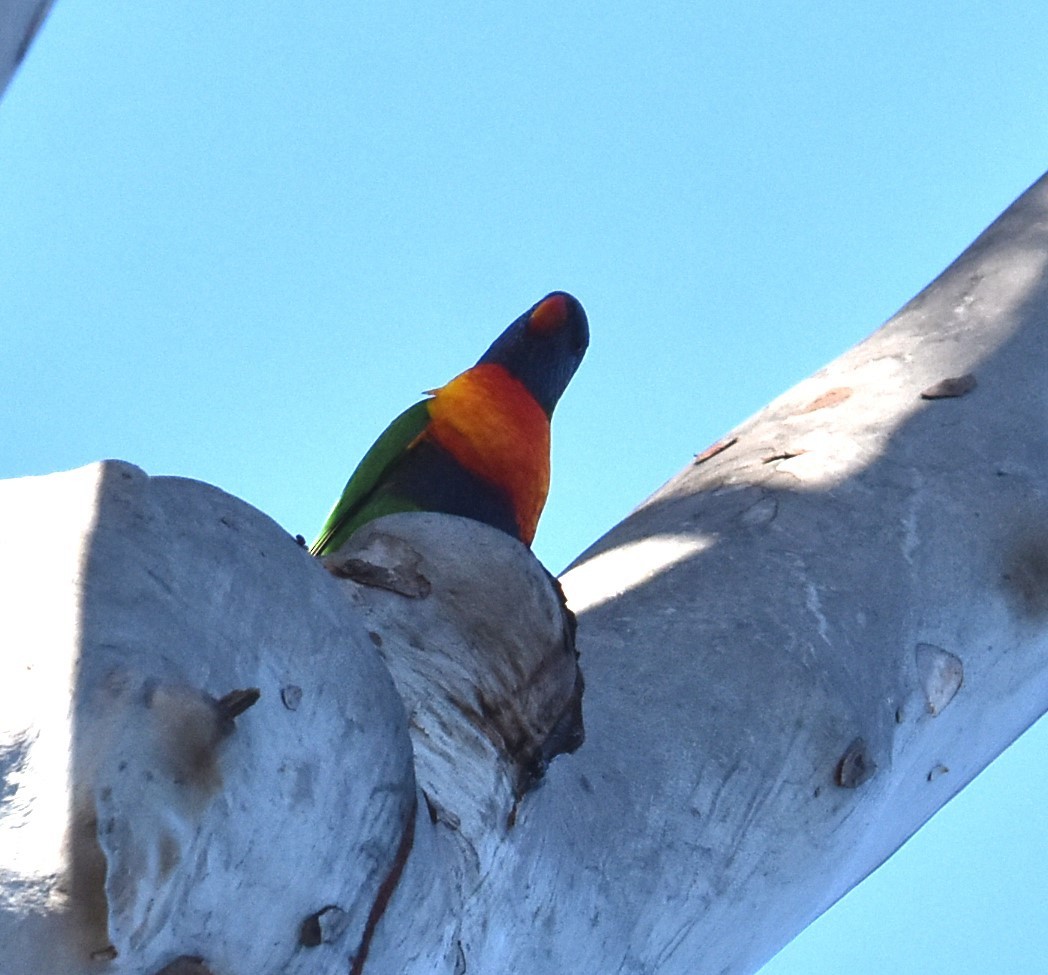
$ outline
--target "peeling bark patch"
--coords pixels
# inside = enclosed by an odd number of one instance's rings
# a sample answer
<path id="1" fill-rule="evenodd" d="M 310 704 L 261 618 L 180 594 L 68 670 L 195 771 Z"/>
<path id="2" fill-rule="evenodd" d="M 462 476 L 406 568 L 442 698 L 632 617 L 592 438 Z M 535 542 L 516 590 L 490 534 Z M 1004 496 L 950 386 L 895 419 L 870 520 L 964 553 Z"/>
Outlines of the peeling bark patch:
<path id="1" fill-rule="evenodd" d="M 338 578 L 348 579 L 362 585 L 383 589 L 411 598 L 424 598 L 430 594 L 431 585 L 428 579 L 418 570 L 417 565 L 400 565 L 389 567 L 374 564 L 362 559 L 352 558 L 339 562 L 328 563 L 328 570 Z"/>
<path id="2" fill-rule="evenodd" d="M 300 927 L 299 940 L 299 944 L 306 948 L 313 948 L 319 946 L 322 942 L 322 935 L 319 920 L 319 911 L 304 919 Z"/>
<path id="3" fill-rule="evenodd" d="M 949 772 L 949 768 L 939 762 L 928 772 L 926 778 L 929 783 L 946 774 Z"/>
<path id="4" fill-rule="evenodd" d="M 853 391 L 850 387 L 835 387 L 822 394 L 806 406 L 799 410 L 796 415 L 811 413 L 821 409 L 833 407 L 849 399 Z"/>
<path id="5" fill-rule="evenodd" d="M 1014 545 L 1006 562 L 1006 569 L 1003 578 L 1008 588 L 1018 599 L 1019 603 L 1026 615 L 1036 619 L 1048 618 L 1048 533 L 1039 530 L 1035 532 L 1028 532 Z"/>
<path id="6" fill-rule="evenodd" d="M 962 397 L 976 388 L 977 380 L 973 374 L 965 374 L 961 376 L 945 378 L 922 391 L 920 395 L 922 399 L 930 400 Z"/>
<path id="7" fill-rule="evenodd" d="M 769 496 L 761 499 L 743 511 L 739 517 L 739 521 L 747 527 L 752 528 L 762 527 L 770 523 L 777 517 L 778 509 L 778 501 L 775 497 Z"/>
<path id="8" fill-rule="evenodd" d="M 408 542 L 391 534 L 375 532 L 363 547 L 356 550 L 356 555 L 349 557 L 334 556 L 323 560 L 324 567 L 336 577 L 350 580 L 364 586 L 386 590 L 411 598 L 424 598 L 430 595 L 432 587 L 430 581 L 421 571 L 422 557 Z"/>
<path id="9" fill-rule="evenodd" d="M 297 710 L 301 703 L 303 694 L 301 687 L 290 683 L 281 689 L 281 700 L 286 709 L 293 711 Z"/>
<path id="10" fill-rule="evenodd" d="M 302 923 L 299 936 L 299 943 L 304 947 L 311 948 L 316 947 L 323 943 L 333 943 L 344 933 L 348 923 L 348 914 L 336 905 L 327 905 L 316 912 L 308 916 Z"/>
<path id="11" fill-rule="evenodd" d="M 231 691 L 217 701 L 219 712 L 223 720 L 231 723 L 239 716 L 255 704 L 260 699 L 261 693 L 259 688 L 249 688 Z"/>
<path id="12" fill-rule="evenodd" d="M 423 790 L 423 795 L 430 820 L 434 824 L 441 823 L 453 830 L 461 831 L 461 820 L 459 816 L 439 803 L 436 798 Z"/>
<path id="13" fill-rule="evenodd" d="M 799 449 L 794 451 L 783 450 L 761 460 L 764 465 L 775 462 L 787 460 L 801 455 L 807 451 L 803 449 Z"/>
<path id="14" fill-rule="evenodd" d="M 390 870 L 380 887 L 368 916 L 359 946 L 351 962 L 350 975 L 362 975 L 376 928 L 384 913 L 400 879 L 413 845 L 417 800 L 412 802 L 405 827 Z"/>
<path id="15" fill-rule="evenodd" d="M 716 442 L 695 456 L 693 464 L 697 465 L 701 464 L 735 445 L 738 441 L 738 437 L 730 437 Z"/>
<path id="16" fill-rule="evenodd" d="M 876 771 L 877 767 L 868 751 L 865 741 L 860 737 L 853 740 L 837 763 L 834 778 L 837 785 L 843 788 L 855 788 L 867 781 Z"/>
<path id="17" fill-rule="evenodd" d="M 951 701 L 963 683 L 963 664 L 960 658 L 938 646 L 926 643 L 919 643 L 916 648 L 916 666 L 925 697 L 927 710 L 934 717 L 941 713 Z"/>
<path id="18" fill-rule="evenodd" d="M 439 810 L 437 806 L 428 794 L 428 793 L 423 792 L 423 797 L 426 804 L 427 811 L 431 824 L 435 825 L 439 819 Z"/>

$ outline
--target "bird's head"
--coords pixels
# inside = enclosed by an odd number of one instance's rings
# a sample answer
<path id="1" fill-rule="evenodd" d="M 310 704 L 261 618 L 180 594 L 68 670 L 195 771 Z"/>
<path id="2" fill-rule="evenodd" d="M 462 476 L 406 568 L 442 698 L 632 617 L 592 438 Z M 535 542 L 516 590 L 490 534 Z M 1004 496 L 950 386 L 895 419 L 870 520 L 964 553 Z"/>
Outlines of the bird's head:
<path id="1" fill-rule="evenodd" d="M 549 417 L 553 410 L 582 360 L 589 343 L 588 321 L 581 304 L 571 295 L 564 292 L 553 292 L 545 297 L 506 328 L 477 363 L 499 364 L 524 384 Z"/>

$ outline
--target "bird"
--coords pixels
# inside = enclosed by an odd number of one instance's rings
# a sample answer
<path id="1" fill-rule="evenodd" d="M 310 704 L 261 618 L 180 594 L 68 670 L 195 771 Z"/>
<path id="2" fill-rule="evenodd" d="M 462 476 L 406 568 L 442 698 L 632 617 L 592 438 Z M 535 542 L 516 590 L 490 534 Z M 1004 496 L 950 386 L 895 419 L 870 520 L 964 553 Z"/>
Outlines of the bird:
<path id="1" fill-rule="evenodd" d="M 412 405 L 392 421 L 359 463 L 309 549 L 317 558 L 335 553 L 362 525 L 384 515 L 408 511 L 434 511 L 471 518 L 502 530 L 530 548 L 550 486 L 550 420 L 558 402 L 583 359 L 590 340 L 587 315 L 578 300 L 564 291 L 553 291 L 512 322 L 474 365 L 438 388 L 426 391 L 426 398 Z"/>

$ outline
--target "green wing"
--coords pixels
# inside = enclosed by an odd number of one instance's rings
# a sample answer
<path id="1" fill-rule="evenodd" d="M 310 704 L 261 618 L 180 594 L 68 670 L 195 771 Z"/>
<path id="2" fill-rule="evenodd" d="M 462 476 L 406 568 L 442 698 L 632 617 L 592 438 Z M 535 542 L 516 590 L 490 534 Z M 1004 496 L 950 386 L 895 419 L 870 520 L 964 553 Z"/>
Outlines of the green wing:
<path id="1" fill-rule="evenodd" d="M 411 509 L 410 504 L 392 497 L 374 497 L 375 491 L 383 481 L 384 476 L 428 425 L 430 418 L 427 406 L 428 400 L 423 400 L 410 407 L 398 416 L 379 437 L 360 462 L 348 481 L 340 498 L 331 511 L 319 535 L 309 548 L 312 555 L 319 556 L 335 551 L 365 522 L 384 514 Z"/>

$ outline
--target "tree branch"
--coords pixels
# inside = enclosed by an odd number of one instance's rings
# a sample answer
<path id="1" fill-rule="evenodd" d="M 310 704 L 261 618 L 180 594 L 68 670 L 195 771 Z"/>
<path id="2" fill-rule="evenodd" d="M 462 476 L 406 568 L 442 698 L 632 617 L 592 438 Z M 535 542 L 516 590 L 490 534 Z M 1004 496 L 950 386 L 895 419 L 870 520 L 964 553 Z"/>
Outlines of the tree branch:
<path id="1" fill-rule="evenodd" d="M 216 489 L 111 462 L 72 473 L 2 483 L 4 647 L 0 662 L 0 942 L 22 972 L 307 972 L 426 973 L 578 972 L 623 973 L 749 973 L 887 857 L 1048 707 L 1048 177 L 1031 188 L 946 272 L 869 339 L 787 393 L 708 450 L 577 560 L 561 581 L 575 612 L 585 680 L 586 743 L 525 794 L 551 753 L 577 745 L 577 681 L 569 617 L 529 551 L 491 528 L 442 516 L 400 516 L 375 523 L 334 560 L 335 580 L 266 517 Z"/>

